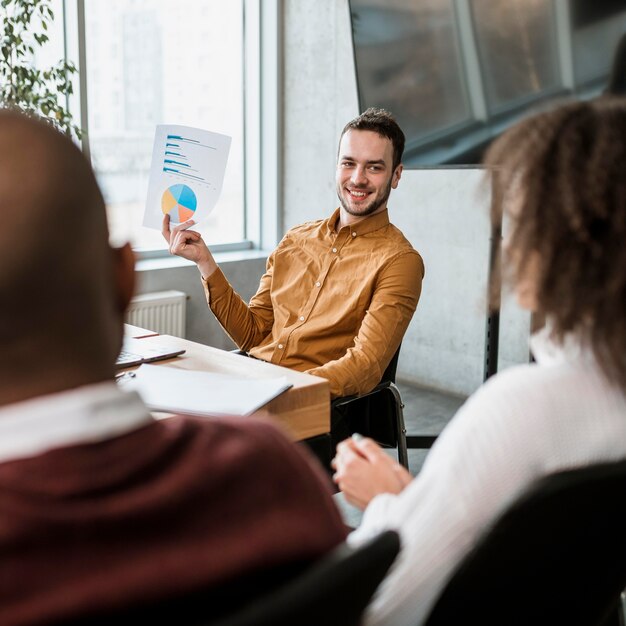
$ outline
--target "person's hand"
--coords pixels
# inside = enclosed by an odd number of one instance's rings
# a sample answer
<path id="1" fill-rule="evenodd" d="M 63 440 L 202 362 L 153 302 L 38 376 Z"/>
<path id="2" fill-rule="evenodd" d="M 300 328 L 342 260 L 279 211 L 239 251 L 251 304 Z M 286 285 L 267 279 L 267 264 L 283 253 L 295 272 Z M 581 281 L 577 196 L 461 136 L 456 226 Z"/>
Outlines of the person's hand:
<path id="1" fill-rule="evenodd" d="M 188 229 L 195 224 L 195 220 L 188 220 L 170 229 L 170 217 L 167 213 L 164 217 L 162 225 L 162 234 L 168 244 L 170 253 L 181 257 L 196 263 L 203 276 L 206 278 L 211 275 L 217 266 L 208 248 L 199 233 Z"/>
<path id="2" fill-rule="evenodd" d="M 353 437 L 342 442 L 338 445 L 336 455 L 331 464 L 336 471 L 333 478 L 345 496 L 345 500 L 363 510 L 375 496 L 384 493 L 398 494 L 413 480 L 411 474 L 402 466 L 389 457 L 372 439 L 360 437 Z"/>

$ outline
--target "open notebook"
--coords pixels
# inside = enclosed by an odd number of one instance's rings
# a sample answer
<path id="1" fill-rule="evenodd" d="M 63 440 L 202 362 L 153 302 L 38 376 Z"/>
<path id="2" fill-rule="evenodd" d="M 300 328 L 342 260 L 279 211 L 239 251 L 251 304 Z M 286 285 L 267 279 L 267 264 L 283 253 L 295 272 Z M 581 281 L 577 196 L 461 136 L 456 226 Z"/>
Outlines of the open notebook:
<path id="1" fill-rule="evenodd" d="M 245 378 L 209 372 L 182 369 L 160 365 L 142 365 L 135 373 L 134 377 L 124 383 L 123 388 L 137 390 L 150 410 L 206 416 L 244 416 L 249 415 L 292 386 L 285 377 L 257 379 Z"/>

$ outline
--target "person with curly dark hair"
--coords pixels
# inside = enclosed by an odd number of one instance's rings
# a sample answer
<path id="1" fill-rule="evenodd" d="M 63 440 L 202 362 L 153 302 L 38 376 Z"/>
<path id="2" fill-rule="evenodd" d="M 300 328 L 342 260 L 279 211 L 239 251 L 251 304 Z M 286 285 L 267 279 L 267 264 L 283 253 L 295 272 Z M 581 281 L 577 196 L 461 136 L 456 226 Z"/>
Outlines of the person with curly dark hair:
<path id="1" fill-rule="evenodd" d="M 355 545 L 385 527 L 399 530 L 402 540 L 402 554 L 371 604 L 366 624 L 422 624 L 455 568 L 499 515 L 537 479 L 557 471 L 626 459 L 626 153 L 626 100 L 606 97 L 590 102 L 569 104 L 524 120 L 493 143 L 485 160 L 494 177 L 493 216 L 497 223 L 505 212 L 510 219 L 510 231 L 504 255 L 505 277 L 513 285 L 519 304 L 547 320 L 544 329 L 532 336 L 531 347 L 537 362 L 510 368 L 489 379 L 462 407 L 435 444 L 420 474 L 415 479 L 367 438 L 352 438 L 340 444 L 334 462 L 337 483 L 349 501 L 366 510 L 361 526 L 349 538 Z"/>
<path id="2" fill-rule="evenodd" d="M 588 104 L 574 104 L 519 125 L 489 151 L 486 163 L 498 172 L 495 180 L 501 196 L 512 205 L 509 214 L 514 224 L 507 247 L 509 282 L 515 285 L 522 305 L 548 318 L 552 335 L 560 344 L 574 334 L 593 355 L 607 379 L 626 389 L 626 228 L 626 133 L 625 102 L 618 99 L 608 99 Z M 502 202 L 493 202 L 494 218 L 499 220 L 502 210 Z"/>

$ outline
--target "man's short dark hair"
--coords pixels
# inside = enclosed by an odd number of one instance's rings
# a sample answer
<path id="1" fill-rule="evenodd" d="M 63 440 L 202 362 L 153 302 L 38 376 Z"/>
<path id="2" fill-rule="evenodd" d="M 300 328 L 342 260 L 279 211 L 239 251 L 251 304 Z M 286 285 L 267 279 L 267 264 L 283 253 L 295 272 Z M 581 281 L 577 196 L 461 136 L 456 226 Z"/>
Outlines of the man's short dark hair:
<path id="1" fill-rule="evenodd" d="M 349 130 L 366 130 L 375 132 L 381 136 L 391 140 L 393 148 L 393 171 L 401 163 L 405 144 L 405 136 L 402 130 L 391 113 L 381 108 L 371 107 L 346 124 L 341 134 L 340 141 L 344 134 Z"/>

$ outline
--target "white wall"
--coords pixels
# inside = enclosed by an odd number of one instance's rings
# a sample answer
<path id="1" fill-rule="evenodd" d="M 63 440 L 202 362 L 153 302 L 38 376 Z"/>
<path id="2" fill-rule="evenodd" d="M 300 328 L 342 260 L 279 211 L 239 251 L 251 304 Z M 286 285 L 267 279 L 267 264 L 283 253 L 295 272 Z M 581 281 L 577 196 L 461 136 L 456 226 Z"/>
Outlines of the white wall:
<path id="1" fill-rule="evenodd" d="M 337 205 L 334 176 L 339 135 L 346 122 L 359 114 L 346 0 L 284 0 L 284 98 L 283 103 L 284 125 L 283 225 L 286 229 L 305 221 L 329 216 Z"/>
<path id="2" fill-rule="evenodd" d="M 423 256 L 426 268 L 421 300 L 403 343 L 402 359 L 399 372 L 407 380 L 464 393 L 472 392 L 482 381 L 489 241 L 489 221 L 485 208 L 485 194 L 481 192 L 482 171 L 475 169 L 406 171 L 389 204 L 391 218 Z"/>
<path id="3" fill-rule="evenodd" d="M 405 170 L 398 189 L 392 193 L 389 204 L 391 218 L 424 257 L 426 271 L 422 299 L 403 343 L 398 375 L 403 379 L 464 394 L 472 392 L 482 381 L 485 334 L 485 312 L 489 242 L 488 197 L 481 185 L 483 173 L 480 169 Z M 300 222 L 327 216 L 337 205 L 334 176 L 338 136 L 345 123 L 358 114 L 358 106 L 347 0 L 284 0 L 284 207 L 283 224 L 288 228 Z M 528 316 L 509 303 L 503 313 L 500 357 L 502 367 L 527 360 Z"/>

